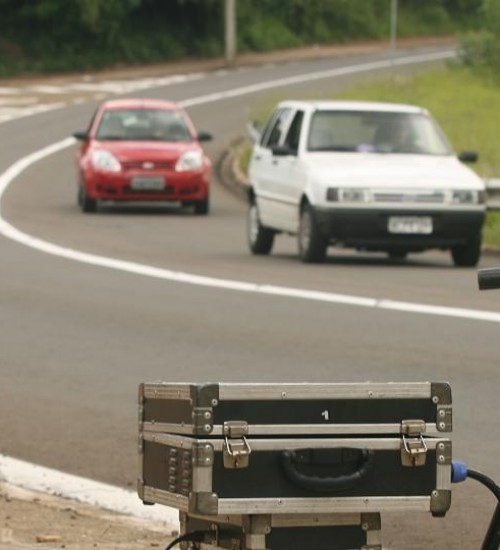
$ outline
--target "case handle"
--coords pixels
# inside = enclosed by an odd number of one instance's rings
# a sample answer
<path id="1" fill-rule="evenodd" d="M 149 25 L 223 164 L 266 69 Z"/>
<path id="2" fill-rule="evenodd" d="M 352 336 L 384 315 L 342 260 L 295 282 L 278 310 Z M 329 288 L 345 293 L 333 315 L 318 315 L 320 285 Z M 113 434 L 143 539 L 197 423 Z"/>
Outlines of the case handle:
<path id="1" fill-rule="evenodd" d="M 335 449 L 306 449 L 298 451 L 282 451 L 282 464 L 285 475 L 291 482 L 302 488 L 318 492 L 336 492 L 360 482 L 369 472 L 373 465 L 373 450 L 369 449 L 347 448 L 339 448 Z M 332 470 L 341 466 L 344 471 L 346 466 L 352 465 L 355 469 L 352 473 L 324 476 L 320 476 L 301 472 L 297 468 L 298 464 L 315 467 L 320 466 L 324 469 Z"/>

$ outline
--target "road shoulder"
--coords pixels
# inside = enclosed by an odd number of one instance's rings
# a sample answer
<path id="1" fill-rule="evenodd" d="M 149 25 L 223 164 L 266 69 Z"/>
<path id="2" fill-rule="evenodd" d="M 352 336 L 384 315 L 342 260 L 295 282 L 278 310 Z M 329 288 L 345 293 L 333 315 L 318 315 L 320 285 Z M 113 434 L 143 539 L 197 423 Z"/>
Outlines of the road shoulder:
<path id="1" fill-rule="evenodd" d="M 97 547 L 102 550 L 114 550 L 134 548 L 138 550 L 157 547 L 163 548 L 178 533 L 166 531 L 166 526 L 159 522 L 135 518 L 114 513 L 59 497 L 26 490 L 1 482 L 0 487 L 0 550 L 16 550 L 37 548 L 46 550 L 59 548 L 84 550 Z"/>

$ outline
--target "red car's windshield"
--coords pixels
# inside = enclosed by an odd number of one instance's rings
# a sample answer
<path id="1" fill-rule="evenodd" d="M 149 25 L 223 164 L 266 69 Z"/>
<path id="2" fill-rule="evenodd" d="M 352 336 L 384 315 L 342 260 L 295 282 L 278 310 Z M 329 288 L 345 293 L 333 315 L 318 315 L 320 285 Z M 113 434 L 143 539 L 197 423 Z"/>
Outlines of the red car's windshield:
<path id="1" fill-rule="evenodd" d="M 97 140 L 152 141 L 183 142 L 190 142 L 194 139 L 184 119 L 180 113 L 173 110 L 147 109 L 128 109 L 120 110 L 112 109 L 104 112 L 100 120 L 96 135 Z"/>

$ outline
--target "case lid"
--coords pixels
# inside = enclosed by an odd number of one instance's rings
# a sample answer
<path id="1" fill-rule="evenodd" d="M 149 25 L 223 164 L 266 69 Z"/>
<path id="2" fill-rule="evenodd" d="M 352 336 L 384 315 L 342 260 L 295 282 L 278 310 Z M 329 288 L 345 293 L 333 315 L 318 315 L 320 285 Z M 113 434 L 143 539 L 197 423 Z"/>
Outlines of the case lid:
<path id="1" fill-rule="evenodd" d="M 376 434 L 402 434 L 410 426 L 417 426 L 421 433 L 429 435 L 452 430 L 451 388 L 447 382 L 383 383 L 364 382 L 360 383 L 216 383 L 143 383 L 139 389 L 139 419 L 142 430 L 146 431 L 206 436 L 225 436 L 232 437 L 231 433 L 237 426 L 244 435 L 291 435 Z"/>

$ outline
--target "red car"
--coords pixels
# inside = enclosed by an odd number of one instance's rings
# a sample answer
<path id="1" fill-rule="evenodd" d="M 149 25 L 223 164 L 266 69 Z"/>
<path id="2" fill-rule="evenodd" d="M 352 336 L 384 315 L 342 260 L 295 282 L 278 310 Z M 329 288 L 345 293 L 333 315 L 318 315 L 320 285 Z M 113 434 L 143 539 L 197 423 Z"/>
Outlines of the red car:
<path id="1" fill-rule="evenodd" d="M 197 133 L 186 112 L 179 106 L 172 102 L 148 99 L 117 99 L 104 102 L 98 109 L 92 119 L 88 131 L 72 134 L 81 144 L 76 160 L 78 173 L 78 202 L 83 212 L 95 212 L 99 201 L 166 201 L 179 203 L 183 206 L 194 206 L 195 214 L 206 215 L 209 211 L 209 187 L 211 172 L 211 164 L 199 142 L 208 141 L 213 137 L 207 132 Z"/>

